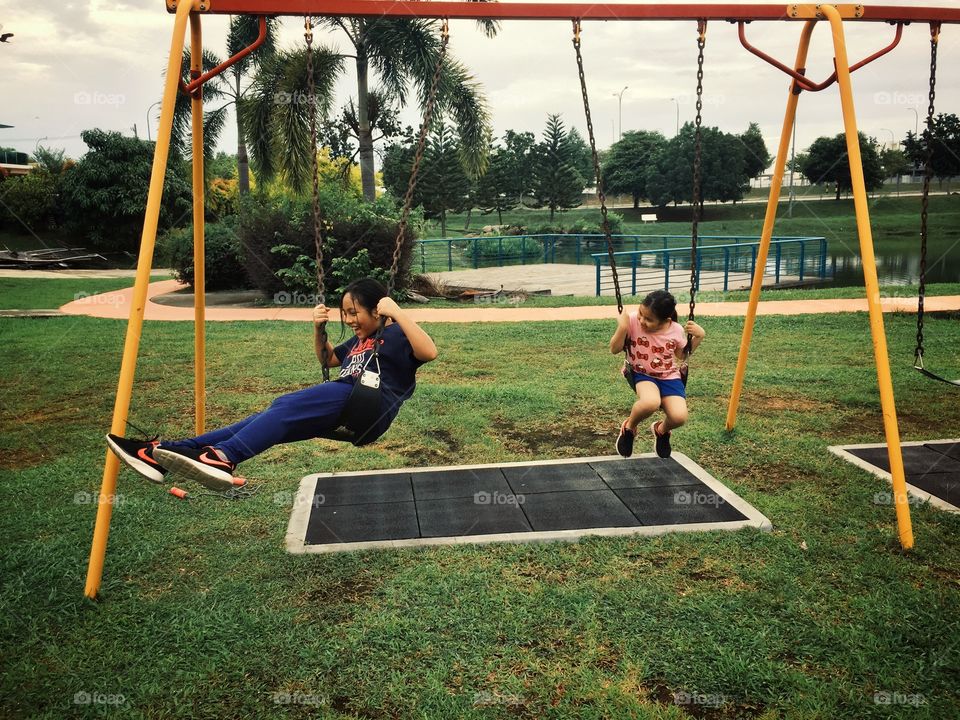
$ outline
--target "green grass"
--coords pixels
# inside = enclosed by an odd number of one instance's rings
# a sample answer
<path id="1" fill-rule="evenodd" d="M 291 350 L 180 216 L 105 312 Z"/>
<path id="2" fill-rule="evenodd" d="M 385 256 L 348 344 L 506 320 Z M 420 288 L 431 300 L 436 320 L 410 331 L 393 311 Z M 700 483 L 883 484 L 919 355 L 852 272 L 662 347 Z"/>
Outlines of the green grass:
<path id="1" fill-rule="evenodd" d="M 99 602 L 81 598 L 95 512 L 88 499 L 99 485 L 126 323 L 88 318 L 0 319 L 5 372 L 0 380 L 0 479 L 5 491 L 0 607 L 0 707 L 5 717 L 266 718 L 730 718 L 799 719 L 957 717 L 960 517 L 921 505 L 912 508 L 916 548 L 905 554 L 898 545 L 885 483 L 825 452 L 828 444 L 880 441 L 882 424 L 865 314 L 759 318 L 737 432 L 725 434 L 722 423 L 743 321 L 733 318 L 709 319 L 706 341 L 693 360 L 689 422 L 673 443 L 771 518 L 775 530 L 587 540 L 576 544 L 500 545 L 294 557 L 282 550 L 291 499 L 301 475 L 316 472 L 606 455 L 631 398 L 606 347 L 612 322 L 428 326 L 443 354 L 420 372 L 419 389 L 381 442 L 359 449 L 318 440 L 277 447 L 242 466 L 260 491 L 241 503 L 205 497 L 186 503 L 122 470 Z M 261 322 L 208 325 L 209 426 L 234 421 L 284 392 L 319 381 L 307 325 Z M 185 323 L 146 324 L 130 419 L 169 438 L 192 431 L 192 334 Z M 914 318 L 895 314 L 886 318 L 903 439 L 960 436 L 960 404 L 955 393 L 910 370 Z M 955 318 L 928 318 L 928 362 L 960 376 L 960 325 Z M 674 691 L 721 701 L 720 709 L 674 705 Z M 111 695 L 118 705 L 76 704 L 77 693 Z M 874 693 L 889 693 L 924 705 L 877 705 Z M 277 703 L 275 693 L 289 693 L 293 703 Z"/>
<path id="2" fill-rule="evenodd" d="M 134 278 L 34 278 L 0 277 L 0 309 L 54 309 L 74 300 L 87 296 L 132 287 Z M 150 279 L 154 282 L 170 278 L 164 276 L 155 276 Z"/>

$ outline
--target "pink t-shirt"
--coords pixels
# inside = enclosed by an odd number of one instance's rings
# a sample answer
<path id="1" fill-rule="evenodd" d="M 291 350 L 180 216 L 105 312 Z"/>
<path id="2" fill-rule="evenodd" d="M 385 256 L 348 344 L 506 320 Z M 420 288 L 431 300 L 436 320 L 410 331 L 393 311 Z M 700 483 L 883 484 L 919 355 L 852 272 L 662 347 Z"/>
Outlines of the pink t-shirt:
<path id="1" fill-rule="evenodd" d="M 629 314 L 629 327 L 627 349 L 629 360 L 635 371 L 660 379 L 680 379 L 680 372 L 676 357 L 677 351 L 683 349 L 687 343 L 686 332 L 680 323 L 673 321 L 664 329 L 657 333 L 647 333 L 641 328 L 637 311 Z"/>

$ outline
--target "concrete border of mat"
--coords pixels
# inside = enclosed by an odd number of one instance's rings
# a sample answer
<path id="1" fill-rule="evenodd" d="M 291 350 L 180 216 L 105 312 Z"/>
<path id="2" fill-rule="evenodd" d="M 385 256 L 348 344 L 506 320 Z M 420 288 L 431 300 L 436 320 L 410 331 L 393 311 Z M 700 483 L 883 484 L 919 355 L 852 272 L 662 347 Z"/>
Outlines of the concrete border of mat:
<path id="1" fill-rule="evenodd" d="M 857 449 L 864 449 L 887 448 L 886 443 L 867 443 L 846 445 L 828 446 L 828 450 L 842 459 L 892 484 L 892 474 L 847 451 Z M 906 485 L 908 494 L 916 498 L 948 512 L 960 513 L 960 508 L 924 490 L 912 485 L 908 481 Z M 901 442 L 901 447 L 923 446 L 932 443 L 952 442 L 957 443 L 960 439 L 935 439 L 931 440 Z"/>
<path id="2" fill-rule="evenodd" d="M 308 545 L 304 542 L 318 480 L 322 478 L 368 475 L 375 471 L 383 475 L 441 471 L 512 467 L 535 465 L 590 463 L 623 460 L 618 456 L 603 456 L 554 460 L 498 463 L 457 466 L 440 466 L 337 473 L 319 473 L 306 476 L 301 480 L 286 533 L 286 549 L 293 554 L 316 554 L 375 549 L 398 549 L 434 546 L 445 546 L 502 542 L 521 543 L 552 541 L 575 541 L 587 536 L 652 536 L 675 532 L 694 532 L 718 530 L 735 530 L 751 527 L 766 531 L 772 530 L 771 521 L 731 489 L 713 477 L 704 469 L 682 453 L 674 453 L 671 457 L 748 519 L 733 521 L 631 527 L 591 528 L 543 532 L 526 532 L 465 536 L 458 536 Z M 657 457 L 652 453 L 633 456 L 638 459 Z"/>

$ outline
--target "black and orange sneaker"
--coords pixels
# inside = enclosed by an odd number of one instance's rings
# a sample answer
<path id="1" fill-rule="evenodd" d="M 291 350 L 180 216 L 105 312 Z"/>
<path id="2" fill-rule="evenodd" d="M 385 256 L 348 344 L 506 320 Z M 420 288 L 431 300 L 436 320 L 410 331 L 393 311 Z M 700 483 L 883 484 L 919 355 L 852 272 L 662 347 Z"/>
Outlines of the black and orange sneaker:
<path id="1" fill-rule="evenodd" d="M 237 465 L 228 460 L 222 452 L 211 446 L 206 446 L 200 449 L 163 447 L 159 446 L 154 451 L 154 457 L 166 470 L 196 481 L 212 490 L 219 491 L 230 490 L 233 486 L 233 473 Z"/>
<path id="2" fill-rule="evenodd" d="M 627 427 L 626 419 L 621 426 L 619 435 L 616 442 L 616 450 L 618 454 L 625 458 L 632 456 L 635 433 Z"/>
<path id="3" fill-rule="evenodd" d="M 669 458 L 672 452 L 670 440 L 670 432 L 661 432 L 657 430 L 657 426 L 662 425 L 662 421 L 655 422 L 649 427 L 655 439 L 655 451 L 659 458 Z"/>
<path id="4" fill-rule="evenodd" d="M 155 440 L 151 441 L 138 441 L 125 438 L 112 434 L 107 434 L 106 439 L 109 447 L 116 456 L 127 466 L 143 477 L 156 483 L 162 483 L 167 472 L 153 457 L 153 451 L 159 443 Z"/>

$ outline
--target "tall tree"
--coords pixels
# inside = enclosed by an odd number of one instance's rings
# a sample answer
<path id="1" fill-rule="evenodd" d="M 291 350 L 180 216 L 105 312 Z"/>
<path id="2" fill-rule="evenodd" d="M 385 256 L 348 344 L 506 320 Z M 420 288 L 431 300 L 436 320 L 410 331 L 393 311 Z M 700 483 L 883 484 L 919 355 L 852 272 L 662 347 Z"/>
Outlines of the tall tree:
<path id="1" fill-rule="evenodd" d="M 701 157 L 701 201 L 716 200 L 723 202 L 740 200 L 749 187 L 744 148 L 741 138 L 721 131 L 714 127 L 703 127 L 702 132 Z M 695 152 L 695 129 L 692 123 L 686 123 L 675 137 L 666 142 L 647 172 L 646 189 L 651 202 L 661 206 L 671 202 L 693 202 L 693 167 Z"/>
<path id="2" fill-rule="evenodd" d="M 441 235 L 446 238 L 447 212 L 458 212 L 467 208 L 470 204 L 471 181 L 462 165 L 462 153 L 454 133 L 448 127 L 441 117 L 431 133 L 424 155 L 418 178 L 417 194 L 424 209 L 425 217 L 439 218 L 441 225 Z"/>
<path id="3" fill-rule="evenodd" d="M 437 21 L 418 18 L 327 17 L 320 20 L 327 26 L 344 31 L 353 48 L 357 79 L 356 128 L 364 196 L 371 202 L 375 197 L 375 163 L 370 80 L 371 70 L 376 72 L 382 84 L 375 97 L 395 102 L 400 108 L 408 103 L 409 86 L 414 86 L 421 106 L 425 103 L 439 56 L 440 44 Z M 452 118 L 462 142 L 461 152 L 464 165 L 474 177 L 483 171 L 490 131 L 490 117 L 479 85 L 466 69 L 448 54 L 442 66 L 437 102 L 437 113 L 447 112 Z M 496 23 L 482 22 L 486 34 L 491 38 L 496 32 Z"/>
<path id="4" fill-rule="evenodd" d="M 630 194 L 633 200 L 634 209 L 638 208 L 640 199 L 648 197 L 646 186 L 648 173 L 651 167 L 655 165 L 657 158 L 667 141 L 661 133 L 646 131 L 627 131 L 621 139 L 612 145 L 604 161 L 603 167 L 604 177 L 604 188 L 607 193 Z"/>
<path id="5" fill-rule="evenodd" d="M 312 153 L 318 152 L 310 137 L 310 118 L 312 113 L 318 125 L 329 109 L 335 83 L 342 69 L 342 60 L 339 55 L 324 47 L 316 47 L 313 53 L 313 73 L 315 96 L 312 101 L 309 93 L 306 52 L 303 48 L 292 51 L 277 51 L 268 61 L 263 63 L 251 86 L 239 105 L 241 120 L 248 132 L 250 154 L 258 179 L 269 180 L 279 175 L 296 191 L 304 191 L 309 185 L 312 175 Z"/>
<path id="6" fill-rule="evenodd" d="M 596 181 L 592 153 L 590 147 L 579 132 L 575 127 L 571 127 L 568 136 L 568 142 L 571 152 L 573 165 L 584 180 L 588 186 L 593 186 Z"/>
<path id="7" fill-rule="evenodd" d="M 502 212 L 511 209 L 517 205 L 518 201 L 517 195 L 509 192 L 514 170 L 513 156 L 504 148 L 496 145 L 492 150 L 486 172 L 478 179 L 476 200 L 484 215 L 496 211 L 498 218 L 498 224 L 503 225 Z"/>
<path id="8" fill-rule="evenodd" d="M 534 156 L 533 150 L 536 144 L 535 136 L 531 131 L 518 132 L 507 130 L 503 137 L 504 149 L 509 159 L 510 174 L 505 192 L 515 198 L 518 205 L 523 205 L 523 197 L 532 195 Z"/>
<path id="9" fill-rule="evenodd" d="M 801 173 L 808 179 L 811 184 L 834 183 L 836 190 L 836 200 L 840 199 L 841 192 L 853 189 L 845 136 L 841 133 L 832 138 L 824 137 L 817 138 L 807 151 L 804 162 L 800 169 Z M 882 185 L 884 174 L 875 140 L 859 132 L 859 143 L 866 189 L 870 191 L 878 188 Z"/>
<path id="10" fill-rule="evenodd" d="M 224 72 L 203 85 L 204 103 L 227 99 L 226 103 L 215 109 L 204 110 L 204 155 L 209 160 L 225 125 L 227 109 L 232 105 L 237 107 L 246 93 L 251 75 L 274 57 L 276 49 L 277 19 L 268 17 L 266 38 L 263 44 L 255 51 L 234 64 Z M 249 15 L 230 16 L 226 48 L 227 56 L 231 57 L 252 44 L 259 34 L 259 21 L 257 17 Z M 174 152 L 184 156 L 189 156 L 189 136 L 191 128 L 191 102 L 187 95 L 178 92 L 175 108 L 172 145 Z M 246 138 L 249 137 L 240 112 L 235 113 L 238 139 L 237 154 L 237 172 L 240 194 L 249 192 L 249 164 Z M 202 64 L 204 72 L 221 64 L 221 58 L 210 51 L 204 49 Z M 182 81 L 187 84 L 190 80 L 191 57 L 189 50 L 184 50 L 181 68 Z"/>
<path id="11" fill-rule="evenodd" d="M 558 114 L 548 115 L 542 141 L 534 147 L 534 155 L 533 192 L 537 207 L 550 207 L 550 222 L 554 221 L 555 210 L 577 207 L 583 202 L 582 193 L 586 182 L 576 168 L 576 151 L 570 140 L 570 136 Z"/>
<path id="12" fill-rule="evenodd" d="M 909 132 L 903 144 L 906 154 L 922 172 L 925 164 L 928 147 L 932 147 L 931 167 L 934 175 L 942 183 L 944 179 L 960 175 L 960 119 L 957 115 L 941 113 L 934 118 L 932 133 L 926 127 L 919 137 Z"/>
<path id="13" fill-rule="evenodd" d="M 748 178 L 753 179 L 758 177 L 769 166 L 772 159 L 765 144 L 758 124 L 752 121 L 745 132 L 738 136 L 744 149 L 745 172 Z"/>

